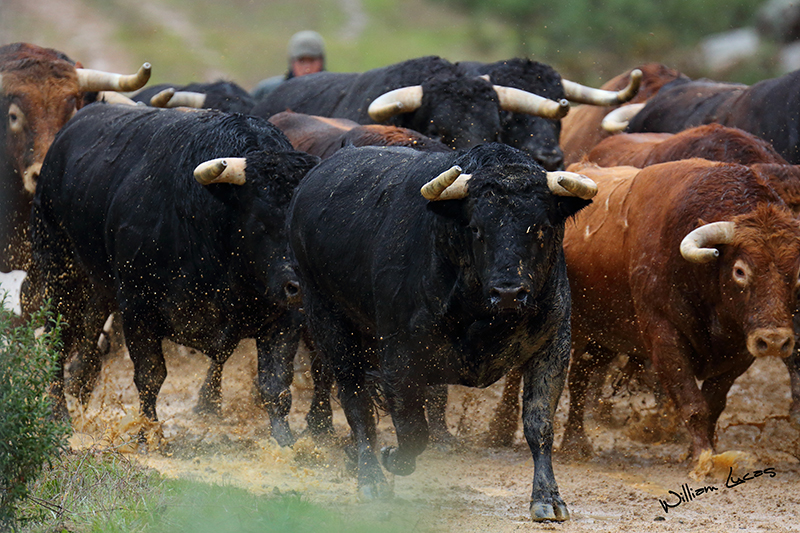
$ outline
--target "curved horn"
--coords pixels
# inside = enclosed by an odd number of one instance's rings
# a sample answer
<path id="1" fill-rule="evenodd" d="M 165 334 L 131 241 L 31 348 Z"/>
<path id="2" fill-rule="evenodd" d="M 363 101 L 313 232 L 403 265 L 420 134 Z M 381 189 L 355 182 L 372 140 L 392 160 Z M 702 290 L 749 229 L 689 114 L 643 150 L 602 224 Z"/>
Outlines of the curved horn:
<path id="1" fill-rule="evenodd" d="M 131 105 L 135 106 L 139 103 L 117 92 L 111 91 L 100 91 L 97 100 L 112 104 Z"/>
<path id="2" fill-rule="evenodd" d="M 719 255 L 719 250 L 713 247 L 716 245 L 731 243 L 735 234 L 735 223 L 728 221 L 723 221 L 706 224 L 695 229 L 685 236 L 680 245 L 680 250 L 681 254 L 687 261 L 695 263 L 705 263 L 716 259 Z"/>
<path id="3" fill-rule="evenodd" d="M 168 108 L 181 107 L 188 107 L 200 109 L 204 107 L 207 94 L 197 92 L 181 91 L 176 91 L 173 89 L 165 89 L 151 98 L 150 105 L 154 107 L 164 107 Z"/>
<path id="4" fill-rule="evenodd" d="M 609 133 L 618 133 L 623 131 L 628 125 L 630 121 L 646 104 L 644 103 L 638 103 L 622 106 L 606 114 L 601 123 L 603 130 Z"/>
<path id="5" fill-rule="evenodd" d="M 175 89 L 170 87 L 159 92 L 150 99 L 149 106 L 162 108 L 167 107 L 170 101 L 175 94 Z"/>
<path id="6" fill-rule="evenodd" d="M 455 164 L 453 167 L 443 172 L 435 178 L 426 183 L 421 189 L 421 195 L 430 201 L 460 199 L 466 197 L 468 193 L 467 186 L 467 182 L 471 178 L 471 174 L 466 174 L 462 175 L 462 168 Z"/>
<path id="7" fill-rule="evenodd" d="M 595 182 L 589 178 L 583 175 L 571 172 L 561 171 L 556 171 L 552 172 L 547 172 L 547 180 L 548 186 L 554 195 L 563 196 L 572 196 L 587 200 L 592 198 L 597 194 L 598 188 Z"/>
<path id="8" fill-rule="evenodd" d="M 414 111 L 420 107 L 422 102 L 423 90 L 421 85 L 398 88 L 383 94 L 377 98 L 369 105 L 368 112 L 371 118 L 377 122 L 383 122 L 396 115 L 401 113 L 405 113 Z"/>
<path id="9" fill-rule="evenodd" d="M 634 97 L 638 91 L 642 80 L 642 70 L 635 69 L 631 72 L 629 84 L 623 89 L 619 91 L 610 91 L 588 87 L 562 78 L 562 84 L 566 98 L 572 102 L 604 106 L 617 105 L 628 101 Z"/>
<path id="10" fill-rule="evenodd" d="M 217 183 L 229 183 L 237 185 L 242 185 L 246 182 L 245 175 L 246 162 L 245 158 L 219 158 L 204 162 L 197 166 L 194 171 L 194 176 L 197 181 L 203 185 L 207 185 Z"/>
<path id="11" fill-rule="evenodd" d="M 84 91 L 120 91 L 125 92 L 138 90 L 146 84 L 150 77 L 151 73 L 151 65 L 148 63 L 144 63 L 137 73 L 132 75 L 124 75 L 89 69 L 79 68 L 75 68 L 78 76 L 79 87 Z"/>
<path id="12" fill-rule="evenodd" d="M 494 89 L 497 94 L 501 108 L 506 111 L 523 113 L 553 119 L 559 119 L 565 116 L 569 110 L 569 103 L 564 99 L 556 101 L 545 98 L 530 92 L 510 87 L 494 85 Z"/>

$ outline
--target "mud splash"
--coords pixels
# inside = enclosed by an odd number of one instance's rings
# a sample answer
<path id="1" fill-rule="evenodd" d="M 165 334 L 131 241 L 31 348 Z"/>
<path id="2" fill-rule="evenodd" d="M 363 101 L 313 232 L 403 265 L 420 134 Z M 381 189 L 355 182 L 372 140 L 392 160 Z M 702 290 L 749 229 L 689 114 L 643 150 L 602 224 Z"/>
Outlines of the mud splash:
<path id="1" fill-rule="evenodd" d="M 358 503 L 355 477 L 341 446 L 349 431 L 340 408 L 334 405 L 334 422 L 339 440 L 324 447 L 302 436 L 311 392 L 306 366 L 299 364 L 293 387 L 294 403 L 289 423 L 301 437 L 293 449 L 281 448 L 270 438 L 266 414 L 254 403 L 255 343 L 244 341 L 224 368 L 222 417 L 195 414 L 193 410 L 209 362 L 202 354 L 165 342 L 168 376 L 158 400 L 159 424 L 145 428 L 151 437 L 147 452 L 133 437 L 141 427 L 132 364 L 123 350 L 107 361 L 95 394 L 85 410 L 71 402 L 76 431 L 73 446 L 101 445 L 118 447 L 165 475 L 238 486 L 258 494 L 298 492 L 310 501 L 357 516 L 401 516 L 413 531 L 481 531 L 556 530 L 564 532 L 627 531 L 800 531 L 800 433 L 788 423 L 789 385 L 784 365 L 778 360 L 759 360 L 734 386 L 718 427 L 718 449 L 744 452 L 753 460 L 742 468 L 775 468 L 775 478 L 757 478 L 733 488 L 725 488 L 725 478 L 709 476 L 697 482 L 689 476 L 692 465 L 684 461 L 689 446 L 683 430 L 671 420 L 657 420 L 663 430 L 655 434 L 642 429 L 653 426 L 655 401 L 644 391 L 629 388 L 625 394 L 606 395 L 588 417 L 586 425 L 597 455 L 586 463 L 565 462 L 555 453 L 555 471 L 562 495 L 570 507 L 572 519 L 565 524 L 531 524 L 527 510 L 534 466 L 520 429 L 511 448 L 493 449 L 484 445 L 489 419 L 502 391 L 502 381 L 485 390 L 451 387 L 447 421 L 461 443 L 455 451 L 430 447 L 419 459 L 416 473 L 407 477 L 388 477 L 396 495 L 392 502 Z M 658 500 L 678 501 L 669 491 L 678 492 L 684 487 L 714 486 L 718 488 L 665 511 Z M 381 444 L 395 443 L 390 419 L 384 415 L 378 424 Z M 556 443 L 560 440 L 566 416 L 566 392 L 556 417 Z"/>

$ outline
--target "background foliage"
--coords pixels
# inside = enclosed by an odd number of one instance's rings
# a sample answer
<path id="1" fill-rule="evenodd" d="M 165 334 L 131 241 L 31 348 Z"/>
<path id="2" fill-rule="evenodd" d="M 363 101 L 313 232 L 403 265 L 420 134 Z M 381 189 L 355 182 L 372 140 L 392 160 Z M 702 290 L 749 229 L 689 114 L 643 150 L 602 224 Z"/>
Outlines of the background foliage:
<path id="1" fill-rule="evenodd" d="M 712 34 L 755 24 L 756 11 L 765 0 L 566 0 L 559 2 L 534 0 L 227 0 L 35 0 L 3 0 L 0 5 L 0 41 L 25 40 L 62 49 L 88 66 L 133 71 L 146 59 L 155 65 L 152 83 L 167 82 L 209 81 L 223 76 L 251 89 L 260 79 L 286 71 L 286 44 L 291 34 L 302 29 L 316 29 L 326 38 L 329 71 L 360 71 L 432 53 L 453 60 L 493 61 L 523 55 L 551 64 L 568 78 L 596 85 L 644 61 L 661 61 L 694 77 L 710 75 L 696 57 L 697 44 Z M 778 74 L 776 49 L 767 42 L 760 54 L 750 60 L 711 77 L 748 83 Z"/>

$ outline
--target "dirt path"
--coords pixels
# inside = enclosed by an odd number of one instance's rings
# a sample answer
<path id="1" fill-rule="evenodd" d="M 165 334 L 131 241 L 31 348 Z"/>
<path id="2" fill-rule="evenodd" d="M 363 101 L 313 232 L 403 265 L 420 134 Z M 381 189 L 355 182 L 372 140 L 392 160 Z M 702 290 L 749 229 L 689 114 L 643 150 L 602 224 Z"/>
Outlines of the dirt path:
<path id="1" fill-rule="evenodd" d="M 407 523 L 409 531 L 489 531 L 552 530 L 566 532 L 633 531 L 763 532 L 800 531 L 800 440 L 786 418 L 790 398 L 788 378 L 780 360 L 759 361 L 735 384 L 719 426 L 719 448 L 746 451 L 753 457 L 752 465 L 736 475 L 772 468 L 776 475 L 764 475 L 728 489 L 725 477 L 695 481 L 688 476 L 690 465 L 680 462 L 688 447 L 681 430 L 677 442 L 646 444 L 628 437 L 638 431 L 631 426 L 610 427 L 587 421 L 598 455 L 589 462 L 568 462 L 555 455 L 556 477 L 573 519 L 565 524 L 531 524 L 527 508 L 533 470 L 529 452 L 519 432 L 513 448 L 494 450 L 481 444 L 491 410 L 499 398 L 501 382 L 485 390 L 452 387 L 447 420 L 463 444 L 458 450 L 446 452 L 432 447 L 419 458 L 417 470 L 412 476 L 393 478 L 395 501 L 361 504 L 356 500 L 356 483 L 339 446 L 316 447 L 305 437 L 292 449 L 281 449 L 270 441 L 264 412 L 254 406 L 251 395 L 254 370 L 253 343 L 244 343 L 226 366 L 223 392 L 224 402 L 222 418 L 199 416 L 192 411 L 207 364 L 204 356 L 171 346 L 168 352 L 168 376 L 158 404 L 168 451 L 133 455 L 168 476 L 185 476 L 217 483 L 232 483 L 257 493 L 299 491 L 310 501 L 334 507 L 352 515 L 367 514 Z M 86 412 L 78 417 L 76 425 L 84 431 L 74 442 L 122 441 L 121 429 L 132 420 L 137 404 L 130 360 L 123 354 L 106 363 L 100 385 Z M 291 423 L 295 431 L 302 431 L 309 398 L 307 378 L 298 372 Z M 612 408 L 615 426 L 632 413 L 626 405 L 647 403 L 644 397 L 634 394 Z M 695 492 L 703 486 L 713 489 L 665 512 L 659 500 L 676 504 L 685 484 Z M 380 423 L 380 440 L 390 444 L 395 437 L 387 416 Z M 338 406 L 334 418 L 339 436 L 347 435 L 347 426 Z M 565 420 L 564 397 L 556 421 L 557 443 Z"/>

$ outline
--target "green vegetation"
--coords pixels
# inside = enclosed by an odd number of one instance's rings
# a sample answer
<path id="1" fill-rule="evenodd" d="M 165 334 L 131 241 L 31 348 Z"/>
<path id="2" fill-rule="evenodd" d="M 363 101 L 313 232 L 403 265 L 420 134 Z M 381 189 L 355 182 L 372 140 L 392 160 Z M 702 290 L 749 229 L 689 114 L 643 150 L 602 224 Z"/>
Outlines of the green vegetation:
<path id="1" fill-rule="evenodd" d="M 361 71 L 425 55 L 438 55 L 454 61 L 466 60 L 493 61 L 523 55 L 552 65 L 567 78 L 596 85 L 637 64 L 652 61 L 665 63 L 694 77 L 708 76 L 718 79 L 749 83 L 778 74 L 776 47 L 767 43 L 756 57 L 725 72 L 707 73 L 694 57 L 699 41 L 712 34 L 754 24 L 756 11 L 765 0 L 672 0 L 644 2 L 637 0 L 576 0 L 564 3 L 529 0 L 363 0 L 344 2 L 340 0 L 227 0 L 144 0 L 132 3 L 124 0 L 75 0 L 91 15 L 86 22 L 100 20 L 111 29 L 102 35 L 109 56 L 124 54 L 126 63 L 118 68 L 130 71 L 146 60 L 154 64 L 152 83 L 206 81 L 226 77 L 249 89 L 263 78 L 287 71 L 286 46 L 291 34 L 302 29 L 316 29 L 326 38 L 329 70 L 343 72 Z M 72 48 L 82 27 L 70 27 L 63 18 L 37 19 L 32 12 L 7 6 L 0 27 L 16 40 L 30 40 L 61 49 L 80 59 L 80 53 Z"/>
<path id="2" fill-rule="evenodd" d="M 220 533 L 258 532 L 263 533 L 364 533 L 378 531 L 389 533 L 414 530 L 414 525 L 385 514 L 384 519 L 359 517 L 311 504 L 295 493 L 259 496 L 232 486 L 209 485 L 188 480 L 166 479 L 119 453 L 110 451 L 89 450 L 67 453 L 44 472 L 40 479 L 30 487 L 31 496 L 20 509 L 21 531 L 28 533 L 74 532 Z"/>
<path id="3" fill-rule="evenodd" d="M 13 523 L 17 506 L 28 495 L 28 485 L 36 479 L 44 464 L 51 462 L 64 447 L 66 436 L 70 430 L 68 424 L 52 420 L 51 401 L 47 391 L 57 366 L 58 353 L 53 347 L 57 345 L 59 337 L 58 321 L 55 328 L 37 337 L 35 333 L 36 328 L 43 326 L 48 316 L 45 312 L 39 312 L 27 323 L 17 327 L 12 327 L 16 315 L 4 307 L 5 295 L 0 303 L 0 405 L 3 409 L 0 413 L 0 530 Z"/>

